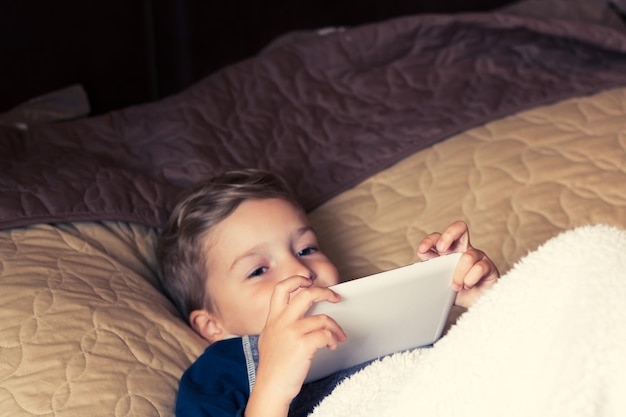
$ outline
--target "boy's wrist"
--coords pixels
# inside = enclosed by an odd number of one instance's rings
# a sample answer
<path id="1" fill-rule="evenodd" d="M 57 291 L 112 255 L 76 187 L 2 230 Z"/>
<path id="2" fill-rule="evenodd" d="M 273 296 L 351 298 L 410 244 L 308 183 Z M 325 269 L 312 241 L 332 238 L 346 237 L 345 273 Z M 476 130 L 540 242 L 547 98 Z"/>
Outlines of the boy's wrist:
<path id="1" fill-rule="evenodd" d="M 278 395 L 275 389 L 266 389 L 261 385 L 255 384 L 248 401 L 245 412 L 245 417 L 287 417 L 288 415 L 291 399 L 287 400 Z"/>

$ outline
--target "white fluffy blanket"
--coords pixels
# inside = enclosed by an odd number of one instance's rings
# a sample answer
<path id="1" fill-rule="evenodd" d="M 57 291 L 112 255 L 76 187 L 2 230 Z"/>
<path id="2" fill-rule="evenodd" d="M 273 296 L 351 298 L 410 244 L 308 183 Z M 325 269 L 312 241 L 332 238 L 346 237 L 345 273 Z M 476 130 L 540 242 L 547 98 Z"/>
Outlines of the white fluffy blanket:
<path id="1" fill-rule="evenodd" d="M 564 233 L 552 239 L 517 263 L 490 292 L 481 298 L 433 348 L 393 355 L 375 363 L 344 382 L 311 414 L 316 417 L 455 416 L 507 417 L 522 416 L 626 416 L 626 232 L 607 226 L 585 226 Z"/>

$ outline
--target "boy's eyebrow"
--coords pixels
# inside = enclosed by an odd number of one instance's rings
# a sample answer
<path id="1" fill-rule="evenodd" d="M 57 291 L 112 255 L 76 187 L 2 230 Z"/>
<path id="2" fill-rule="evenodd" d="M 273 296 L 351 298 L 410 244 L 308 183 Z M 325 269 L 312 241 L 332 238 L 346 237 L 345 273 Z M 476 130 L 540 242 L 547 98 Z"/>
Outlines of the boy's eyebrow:
<path id="1" fill-rule="evenodd" d="M 253 247 L 249 250 L 242 254 L 236 257 L 230 266 L 229 270 L 233 270 L 236 265 L 246 258 L 254 256 L 259 252 L 260 252 L 261 247 L 265 246 L 265 244 L 260 244 Z"/>
<path id="2" fill-rule="evenodd" d="M 261 247 L 266 246 L 266 243 L 262 243 L 251 248 L 244 253 L 236 257 L 230 266 L 229 270 L 231 270 L 240 262 L 244 259 L 248 257 L 254 256 L 261 251 Z M 307 225 L 300 228 L 296 231 L 295 236 L 297 239 L 308 232 L 315 233 L 314 230 L 311 226 Z"/>
<path id="3" fill-rule="evenodd" d="M 308 232 L 310 232 L 315 233 L 315 232 L 312 226 L 308 225 L 306 226 L 304 226 L 297 231 L 296 235 L 299 237 L 303 235 Z"/>
<path id="4" fill-rule="evenodd" d="M 312 226 L 308 225 L 307 225 L 298 229 L 295 234 L 296 238 L 298 238 L 309 232 L 313 233 L 315 236 L 315 232 Z"/>

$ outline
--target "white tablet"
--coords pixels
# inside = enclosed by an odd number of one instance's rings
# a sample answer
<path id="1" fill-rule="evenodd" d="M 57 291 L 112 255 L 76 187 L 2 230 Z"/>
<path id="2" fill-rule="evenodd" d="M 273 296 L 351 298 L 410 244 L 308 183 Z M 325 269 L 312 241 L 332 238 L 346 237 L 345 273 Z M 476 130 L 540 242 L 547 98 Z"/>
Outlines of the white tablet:
<path id="1" fill-rule="evenodd" d="M 315 304 L 306 315 L 326 314 L 333 318 L 342 326 L 348 337 L 347 341 L 339 344 L 336 350 L 321 349 L 317 351 L 305 382 L 315 381 L 336 372 L 385 355 L 434 343 L 441 336 L 456 294 L 451 287 L 453 274 L 461 254 L 453 253 L 336 285 L 329 287 L 342 296 L 342 301 L 336 304 L 325 302 Z"/>

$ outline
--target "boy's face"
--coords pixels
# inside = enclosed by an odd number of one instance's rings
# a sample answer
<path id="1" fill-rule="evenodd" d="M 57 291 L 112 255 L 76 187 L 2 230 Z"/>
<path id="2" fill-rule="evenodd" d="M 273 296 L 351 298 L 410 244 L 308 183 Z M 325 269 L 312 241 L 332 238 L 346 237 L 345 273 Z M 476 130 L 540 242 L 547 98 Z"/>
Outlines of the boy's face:
<path id="1" fill-rule="evenodd" d="M 281 199 L 246 200 L 230 215 L 213 229 L 206 246 L 209 275 L 207 282 L 207 291 L 211 299 L 213 308 L 212 313 L 223 332 L 222 337 L 228 335 L 259 335 L 265 324 L 274 287 L 278 282 L 295 275 L 314 277 L 313 285 L 325 287 L 339 283 L 337 269 L 319 249 L 317 238 L 310 226 L 306 215 L 289 203 Z"/>

